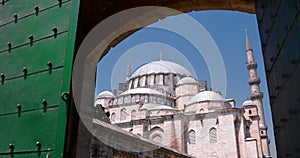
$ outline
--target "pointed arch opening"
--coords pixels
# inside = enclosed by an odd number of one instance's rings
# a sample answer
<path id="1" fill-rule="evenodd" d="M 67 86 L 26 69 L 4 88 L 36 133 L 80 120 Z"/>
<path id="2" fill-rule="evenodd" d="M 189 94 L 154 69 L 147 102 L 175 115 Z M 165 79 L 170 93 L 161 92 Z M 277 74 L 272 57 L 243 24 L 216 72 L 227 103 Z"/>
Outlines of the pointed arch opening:
<path id="1" fill-rule="evenodd" d="M 122 121 L 126 120 L 126 109 L 124 108 L 122 109 L 121 110 L 121 115 L 120 120 Z"/>
<path id="2" fill-rule="evenodd" d="M 209 130 L 209 133 L 210 143 L 217 143 L 217 129 L 213 127 Z"/>
<path id="3" fill-rule="evenodd" d="M 116 113 L 112 113 L 111 116 L 111 122 L 115 122 L 116 120 Z"/>
<path id="4" fill-rule="evenodd" d="M 189 135 L 189 143 L 192 144 L 196 144 L 196 137 L 195 139 L 196 135 L 196 134 L 194 130 L 190 130 L 189 133 L 188 137 Z"/>
<path id="5" fill-rule="evenodd" d="M 132 110 L 131 113 L 131 120 L 137 119 L 136 118 L 136 110 Z"/>

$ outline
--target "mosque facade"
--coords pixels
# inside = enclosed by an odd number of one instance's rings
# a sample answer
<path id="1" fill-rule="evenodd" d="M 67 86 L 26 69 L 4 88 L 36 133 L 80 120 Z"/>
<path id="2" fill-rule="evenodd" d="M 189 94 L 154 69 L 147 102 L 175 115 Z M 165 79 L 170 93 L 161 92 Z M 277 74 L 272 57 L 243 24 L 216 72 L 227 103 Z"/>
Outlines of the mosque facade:
<path id="1" fill-rule="evenodd" d="M 227 157 L 230 158 L 257 158 L 270 157 L 269 146 L 269 142 L 262 104 L 263 94 L 260 90 L 260 78 L 256 75 L 257 64 L 254 59 L 253 52 L 246 32 L 246 48 L 247 62 L 246 67 L 250 73 L 248 83 L 251 90 L 249 98 L 241 106 L 237 106 L 234 99 L 225 99 L 220 92 L 214 91 L 208 87 L 206 81 L 197 81 L 193 75 L 182 66 L 173 62 L 162 60 L 150 62 L 140 67 L 132 73 L 129 61 L 125 83 L 119 84 L 119 88 L 112 92 L 108 91 L 104 91 L 99 94 L 95 102 L 95 106 L 101 106 L 110 114 L 109 118 L 112 124 L 117 126 L 124 130 L 166 147 L 170 149 L 196 157 L 207 158 Z"/>

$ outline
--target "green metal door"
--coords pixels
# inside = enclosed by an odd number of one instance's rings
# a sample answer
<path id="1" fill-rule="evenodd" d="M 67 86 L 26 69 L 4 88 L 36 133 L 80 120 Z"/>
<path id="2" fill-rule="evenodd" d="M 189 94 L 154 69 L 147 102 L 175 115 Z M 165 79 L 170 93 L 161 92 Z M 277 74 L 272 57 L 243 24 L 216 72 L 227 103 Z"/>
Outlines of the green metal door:
<path id="1" fill-rule="evenodd" d="M 67 95 L 70 91 L 71 70 L 75 44 L 76 28 L 79 6 L 79 0 L 0 0 L 0 81 L 0 157 L 8 157 L 12 158 L 25 157 L 63 157 L 67 115 L 67 108 L 68 104 Z"/>

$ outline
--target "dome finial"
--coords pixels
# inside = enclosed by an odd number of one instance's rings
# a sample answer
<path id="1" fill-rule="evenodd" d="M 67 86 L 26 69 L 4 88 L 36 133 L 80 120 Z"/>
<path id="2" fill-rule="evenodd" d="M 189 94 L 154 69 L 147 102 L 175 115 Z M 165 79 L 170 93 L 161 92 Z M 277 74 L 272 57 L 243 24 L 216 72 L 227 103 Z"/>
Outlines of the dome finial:
<path id="1" fill-rule="evenodd" d="M 162 52 L 160 52 L 160 61 L 162 61 Z"/>

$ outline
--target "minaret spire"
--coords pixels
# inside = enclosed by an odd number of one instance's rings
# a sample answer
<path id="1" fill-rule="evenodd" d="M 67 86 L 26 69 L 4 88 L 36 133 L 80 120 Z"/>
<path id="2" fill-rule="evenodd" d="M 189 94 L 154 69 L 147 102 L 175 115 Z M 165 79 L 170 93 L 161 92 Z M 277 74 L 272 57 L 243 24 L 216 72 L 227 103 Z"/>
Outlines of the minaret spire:
<path id="1" fill-rule="evenodd" d="M 246 35 L 246 50 L 252 50 L 251 44 L 249 39 L 247 29 L 245 29 Z"/>
<path id="2" fill-rule="evenodd" d="M 131 65 L 130 56 L 128 59 L 128 65 L 126 75 L 126 80 L 127 82 L 130 78 L 131 74 Z"/>
<path id="3" fill-rule="evenodd" d="M 160 52 L 160 60 L 161 62 L 163 58 L 162 53 L 163 52 Z"/>

